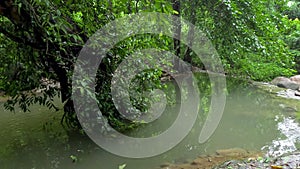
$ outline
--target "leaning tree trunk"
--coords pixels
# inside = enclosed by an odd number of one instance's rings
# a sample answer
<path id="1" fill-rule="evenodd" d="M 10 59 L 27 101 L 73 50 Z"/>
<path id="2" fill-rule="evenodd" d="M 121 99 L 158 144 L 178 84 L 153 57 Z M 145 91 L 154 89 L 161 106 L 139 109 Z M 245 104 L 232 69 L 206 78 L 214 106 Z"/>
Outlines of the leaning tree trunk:
<path id="1" fill-rule="evenodd" d="M 48 60 L 55 73 L 58 76 L 58 80 L 60 84 L 61 98 L 61 102 L 64 103 L 64 108 L 63 106 L 64 112 L 64 114 L 61 120 L 62 125 L 64 122 L 70 127 L 80 127 L 80 125 L 77 118 L 76 117 L 74 106 L 74 103 L 71 97 L 72 93 L 72 82 L 70 77 L 68 77 L 66 68 L 65 70 L 60 66 L 50 57 L 48 57 Z M 69 65 L 70 69 L 74 68 L 73 67 L 73 63 L 69 63 Z M 70 53 L 73 53 L 75 51 L 70 51 Z M 72 71 L 73 70 L 70 70 L 68 71 Z"/>
<path id="2" fill-rule="evenodd" d="M 79 26 L 66 16 L 60 16 L 73 27 L 69 27 L 65 25 L 64 30 L 59 30 L 60 35 L 64 35 L 73 34 L 74 36 L 78 36 L 82 39 L 81 43 L 73 39 L 62 39 L 62 41 L 71 42 L 69 46 L 62 48 L 60 42 L 54 41 L 52 36 L 46 33 L 47 27 L 43 27 L 41 23 L 41 18 L 35 8 L 29 4 L 29 1 L 21 1 L 22 4 L 20 9 L 16 4 L 15 0 L 0 0 L 0 15 L 8 18 L 15 27 L 14 31 L 9 31 L 4 25 L 0 25 L 0 33 L 2 33 L 13 41 L 19 43 L 37 50 L 45 63 L 42 65 L 48 65 L 53 69 L 56 76 L 60 84 L 61 100 L 64 104 L 64 114 L 61 120 L 73 127 L 80 127 L 75 113 L 73 100 L 71 99 L 72 89 L 72 83 L 70 75 L 73 71 L 74 61 L 82 47 L 82 40 L 84 43 L 87 39 L 87 37 L 79 27 Z M 58 21 L 52 18 L 49 22 L 57 23 Z M 57 52 L 61 54 L 57 57 Z"/>
<path id="3" fill-rule="evenodd" d="M 80 124 L 76 116 L 75 110 L 74 107 L 74 103 L 71 97 L 72 92 L 68 92 L 72 90 L 72 89 L 69 83 L 65 85 L 61 85 L 61 101 L 66 104 L 64 104 L 64 114 L 61 120 L 61 123 L 66 122 L 66 124 L 72 127 L 80 127 Z"/>

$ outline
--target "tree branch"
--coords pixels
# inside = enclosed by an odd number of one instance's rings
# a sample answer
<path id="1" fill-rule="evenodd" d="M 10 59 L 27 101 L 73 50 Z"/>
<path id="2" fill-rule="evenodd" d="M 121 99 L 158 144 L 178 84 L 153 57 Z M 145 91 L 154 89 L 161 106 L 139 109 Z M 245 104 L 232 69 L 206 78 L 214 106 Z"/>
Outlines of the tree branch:
<path id="1" fill-rule="evenodd" d="M 13 41 L 19 43 L 29 46 L 36 49 L 46 49 L 45 46 L 45 44 L 39 43 L 41 42 L 35 43 L 29 40 L 16 36 L 13 34 L 9 32 L 5 29 L 1 27 L 0 28 L 0 33 L 4 34 L 6 36 Z"/>

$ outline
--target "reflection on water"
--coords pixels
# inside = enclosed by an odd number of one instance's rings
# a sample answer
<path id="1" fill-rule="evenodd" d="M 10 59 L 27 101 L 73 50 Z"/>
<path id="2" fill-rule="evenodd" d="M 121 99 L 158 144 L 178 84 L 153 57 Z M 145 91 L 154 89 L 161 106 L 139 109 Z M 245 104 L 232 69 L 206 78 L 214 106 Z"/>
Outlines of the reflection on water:
<path id="1" fill-rule="evenodd" d="M 262 149 L 267 151 L 267 155 L 272 156 L 278 156 L 291 152 L 296 151 L 299 147 L 297 149 L 297 142 L 299 145 L 300 141 L 300 128 L 298 123 L 293 119 L 289 117 L 285 117 L 283 116 L 279 118 L 279 116 L 276 116 L 275 121 L 279 121 L 278 125 L 277 123 L 278 129 L 281 133 L 282 137 L 276 138 L 278 139 L 273 140 L 271 144 L 263 147 Z"/>
<path id="2" fill-rule="evenodd" d="M 217 129 L 209 140 L 203 144 L 199 144 L 198 140 L 207 106 L 202 106 L 197 120 L 193 128 L 185 139 L 174 148 L 167 152 L 158 156 L 142 159 L 132 159 L 120 157 L 107 152 L 96 145 L 87 137 L 72 131 L 67 131 L 62 128 L 59 123 L 60 117 L 62 112 L 53 112 L 36 105 L 32 108 L 32 113 L 25 113 L 18 112 L 14 114 L 10 112 L 5 111 L 1 104 L 0 111 L 0 169 L 26 169 L 30 168 L 45 169 L 118 169 L 119 165 L 126 164 L 125 169 L 152 169 L 166 162 L 183 162 L 189 159 L 193 159 L 200 155 L 214 153 L 217 149 L 240 148 L 248 150 L 259 151 L 263 147 L 270 155 L 284 152 L 281 150 L 292 151 L 297 149 L 297 141 L 300 142 L 300 130 L 298 125 L 293 119 L 283 116 L 285 110 L 281 107 L 282 101 L 270 96 L 269 94 L 260 90 L 253 86 L 238 81 L 228 80 L 228 93 L 225 108 L 222 119 Z M 130 135 L 136 135 L 142 137 L 148 137 L 165 130 L 173 123 L 178 113 L 176 105 L 175 107 L 168 107 L 161 117 L 148 125 L 131 131 Z M 206 90 L 201 90 L 200 95 L 202 102 L 209 103 L 210 95 Z M 198 78 L 198 83 L 203 89 L 208 88 L 208 82 L 202 78 Z"/>

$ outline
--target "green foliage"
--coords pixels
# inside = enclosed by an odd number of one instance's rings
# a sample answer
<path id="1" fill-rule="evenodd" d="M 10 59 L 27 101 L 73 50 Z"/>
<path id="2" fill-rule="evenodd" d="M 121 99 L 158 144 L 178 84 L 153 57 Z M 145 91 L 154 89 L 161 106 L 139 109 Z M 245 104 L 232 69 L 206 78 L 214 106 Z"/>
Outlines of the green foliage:
<path id="1" fill-rule="evenodd" d="M 162 76 L 162 72 L 161 70 L 149 69 L 147 70 L 142 72 L 135 77 L 131 82 L 132 86 L 131 84 L 129 88 L 129 92 L 131 99 L 132 105 L 138 109 L 142 112 L 143 112 L 147 111 L 150 107 L 153 100 L 153 97 L 152 99 L 146 96 L 148 95 L 145 94 L 150 94 L 155 88 L 157 89 L 161 89 L 162 85 L 160 79 Z"/>
<path id="2" fill-rule="evenodd" d="M 131 79 L 124 79 L 120 82 L 126 81 L 130 81 L 128 91 L 123 91 L 129 93 L 130 98 L 130 102 L 122 103 L 118 104 L 123 111 L 127 111 L 127 108 L 132 106 L 143 113 L 147 112 L 152 102 L 155 101 L 156 97 L 149 97 L 149 94 L 155 89 L 161 89 L 165 86 L 161 83 L 160 79 L 162 76 L 162 71 L 160 67 L 156 66 L 156 60 L 153 60 L 151 55 L 144 55 L 138 52 L 139 50 L 150 48 L 161 48 L 166 50 L 169 46 L 163 44 L 170 44 L 170 39 L 159 35 L 144 35 L 139 35 L 128 38 L 116 45 L 102 62 L 100 66 L 104 68 L 98 72 L 97 77 L 96 95 L 99 103 L 99 107 L 105 116 L 109 118 L 110 124 L 120 131 L 132 128 L 139 124 L 137 123 L 122 119 L 112 100 L 111 89 L 111 83 L 112 75 L 116 72 L 119 65 L 124 61 L 129 61 L 118 70 L 122 75 L 124 77 L 134 72 L 136 67 L 144 63 L 145 57 L 150 65 L 149 66 L 145 65 L 144 69 L 138 69 L 139 72 Z M 123 97 L 127 93 L 121 93 L 116 97 Z M 119 85 L 119 91 L 126 87 Z M 135 113 L 135 117 L 143 115 Z M 170 64 L 166 59 L 165 64 Z M 104 81 L 101 79 L 109 79 L 111 80 Z"/>
<path id="3" fill-rule="evenodd" d="M 289 2 L 289 7 L 282 13 L 286 15 L 291 19 L 293 19 L 300 18 L 300 2 L 298 1 L 299 2 L 295 1 L 289 1 L 288 4 Z"/>
<path id="4" fill-rule="evenodd" d="M 5 103 L 5 107 L 10 110 L 14 110 L 14 105 L 19 105 L 23 111 L 29 111 L 29 106 L 33 104 L 38 104 L 46 106 L 51 109 L 51 108 L 58 109 L 53 102 L 54 97 L 59 94 L 57 88 L 48 88 L 47 90 L 43 90 L 48 86 L 40 82 L 42 78 L 46 78 L 49 73 L 43 67 L 40 63 L 38 57 L 38 53 L 31 49 L 26 48 L 24 45 L 15 43 L 8 40 L 5 36 L 0 36 L 1 45 L 0 53 L 3 58 L 1 59 L 0 78 L 0 90 L 6 91 L 4 93 L 12 98 Z M 38 89 L 41 91 L 37 93 Z"/>
<path id="5" fill-rule="evenodd" d="M 14 0 L 18 12 L 15 17 L 1 16 L 0 37 L 0 90 L 5 90 L 8 95 L 12 96 L 12 100 L 8 102 L 7 108 L 11 109 L 18 104 L 24 111 L 28 110 L 28 106 L 37 103 L 44 105 L 50 108 L 56 108 L 53 102 L 54 97 L 61 96 L 62 101 L 69 112 L 64 115 L 70 117 L 70 121 L 76 121 L 74 110 L 72 110 L 71 83 L 79 84 L 78 93 L 98 101 L 100 109 L 114 126 L 119 129 L 129 128 L 136 125 L 121 118 L 113 103 L 111 93 L 111 80 L 120 63 L 139 50 L 150 48 L 166 50 L 176 53 L 174 49 L 174 39 L 163 35 L 152 35 L 148 34 L 129 37 L 120 42 L 109 51 L 106 58 L 102 60 L 96 79 L 96 99 L 88 85 L 92 79 L 87 78 L 72 82 L 73 67 L 79 52 L 84 44 L 90 36 L 109 22 L 126 15 L 142 12 L 161 12 L 178 15 L 190 21 L 201 29 L 212 42 L 221 57 L 226 73 L 256 80 L 269 80 L 276 76 L 289 76 L 294 73 L 295 59 L 299 64 L 299 23 L 298 19 L 290 20 L 283 16 L 284 11 L 289 11 L 284 0 L 274 1 L 262 0 L 244 1 L 246 0 L 230 1 L 217 0 L 207 1 L 181 1 L 180 10 L 174 10 L 170 1 L 161 0 L 157 1 L 120 1 L 114 0 L 99 2 L 95 0 L 86 1 L 72 0 L 54 1 L 46 0 L 34 0 L 30 1 Z M 144 93 L 150 92 L 154 89 L 161 89 L 165 87 L 160 79 L 163 75 L 163 70 L 158 67 L 148 67 L 130 80 L 130 104 L 143 112 L 147 110 L 155 97 L 145 97 Z M 200 59 L 184 45 L 180 44 L 181 49 L 180 58 L 190 61 L 192 65 L 205 69 Z M 50 79 L 61 84 L 61 88 L 43 85 L 40 80 L 44 78 Z M 192 31 L 187 29 L 183 26 L 181 31 L 192 36 Z M 207 83 L 198 83 L 201 88 L 207 87 Z M 173 65 L 169 60 L 164 60 L 164 64 Z M 33 89 L 43 89 L 38 95 Z M 174 93 L 170 92 L 169 103 Z M 135 62 L 142 62 L 137 56 Z M 209 99 L 203 98 L 203 102 L 207 103 Z M 11 30 L 11 34 L 4 30 Z M 127 65 L 128 69 L 134 65 Z"/>
<path id="6" fill-rule="evenodd" d="M 300 35 L 300 22 L 298 18 L 294 19 L 289 19 L 289 16 L 285 16 L 283 19 L 283 21 L 287 29 L 286 29 L 284 41 L 287 43 L 290 49 L 290 51 L 294 57 L 295 59 L 295 69 L 300 73 Z"/>
<path id="7" fill-rule="evenodd" d="M 288 29 L 287 28 L 285 39 L 284 39 L 292 50 L 300 50 L 300 22 L 298 18 L 296 19 L 289 19 L 288 16 L 285 16 L 283 19 L 284 24 L 285 24 Z"/>
<path id="8" fill-rule="evenodd" d="M 210 4 L 198 3 L 198 4 L 202 10 L 196 10 L 197 15 L 195 23 L 198 26 L 206 33 L 212 41 L 221 57 L 225 69 L 227 73 L 257 80 L 269 80 L 277 76 L 289 76 L 294 73 L 294 58 L 284 41 L 283 41 L 286 28 L 282 20 L 283 18 L 281 12 L 285 6 L 284 1 L 278 1 L 274 2 L 266 1 L 220 1 L 216 0 L 209 3 Z M 186 4 L 187 12 L 183 14 L 190 18 L 188 10 L 190 9 L 189 4 Z"/>

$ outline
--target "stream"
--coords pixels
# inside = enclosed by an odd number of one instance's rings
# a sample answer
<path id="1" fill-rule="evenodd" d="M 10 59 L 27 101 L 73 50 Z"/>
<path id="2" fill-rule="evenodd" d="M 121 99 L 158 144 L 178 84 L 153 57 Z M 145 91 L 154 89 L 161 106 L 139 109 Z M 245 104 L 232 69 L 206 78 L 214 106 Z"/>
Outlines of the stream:
<path id="1" fill-rule="evenodd" d="M 201 109 L 191 132 L 175 147 L 168 151 L 160 155 L 153 157 L 141 159 L 134 159 L 122 157 L 109 153 L 98 146 L 86 136 L 77 132 L 69 130 L 65 130 L 60 124 L 60 118 L 62 115 L 62 111 L 53 111 L 38 105 L 32 105 L 30 113 L 23 113 L 17 108 L 15 112 L 10 112 L 4 109 L 2 101 L 0 105 L 0 169 L 65 169 L 118 169 L 120 165 L 126 164 L 125 169 L 148 169 L 159 168 L 160 165 L 166 163 L 182 163 L 186 161 L 194 159 L 199 156 L 212 154 L 221 149 L 241 148 L 245 150 L 262 152 L 271 156 L 276 156 L 295 151 L 300 148 L 300 128 L 298 123 L 295 119 L 295 112 L 300 111 L 299 101 L 277 97 L 270 93 L 260 89 L 255 85 L 235 79 L 227 79 L 227 86 L 228 88 L 225 109 L 221 121 L 216 130 L 206 143 L 200 144 L 198 140 L 202 125 Z M 173 122 L 176 117 L 176 107 L 169 106 L 165 111 L 161 117 L 148 125 L 138 128 L 127 133 L 128 135 L 144 137 L 165 129 Z M 200 97 L 209 99 L 205 94 Z"/>

